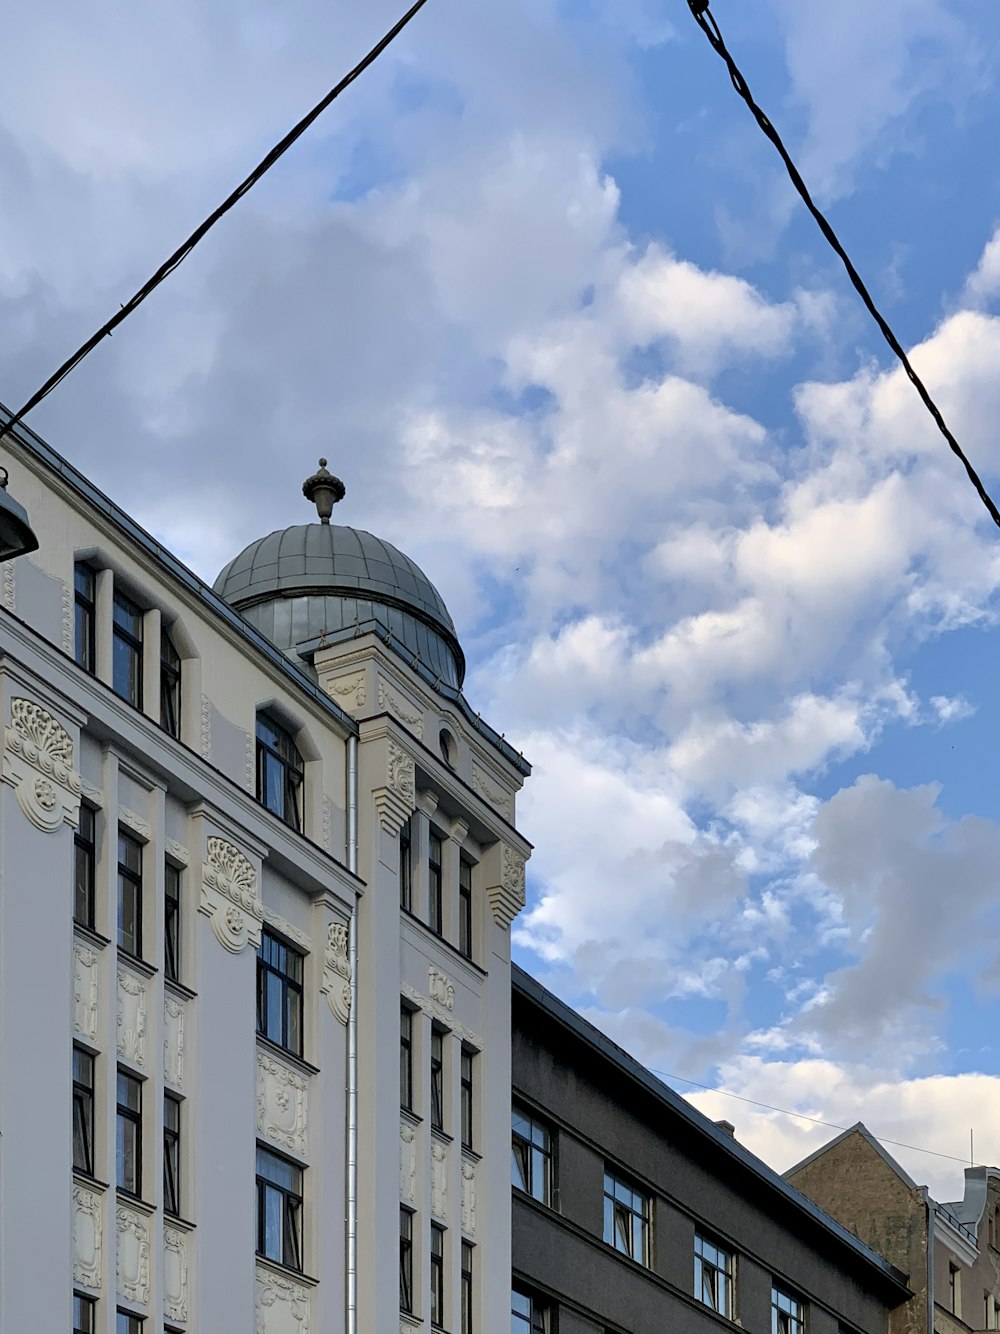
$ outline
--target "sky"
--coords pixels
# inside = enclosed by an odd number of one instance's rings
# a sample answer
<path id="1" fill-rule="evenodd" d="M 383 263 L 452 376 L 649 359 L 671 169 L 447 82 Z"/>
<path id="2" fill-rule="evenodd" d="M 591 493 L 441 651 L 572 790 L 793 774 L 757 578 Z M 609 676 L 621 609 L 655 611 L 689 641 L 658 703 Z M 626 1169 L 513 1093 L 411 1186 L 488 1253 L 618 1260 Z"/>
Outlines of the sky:
<path id="1" fill-rule="evenodd" d="M 381 534 L 417 560 L 446 597 L 469 661 L 466 697 L 533 762 L 518 822 L 535 847 L 513 949 L 517 960 L 781 1171 L 859 1118 L 886 1140 L 908 1171 L 943 1200 L 958 1198 L 972 1129 L 977 1161 L 1000 1162 L 1000 791 L 997 780 L 1000 536 L 889 353 L 681 0 L 430 0 L 412 26 L 131 319 L 32 414 L 28 423 L 208 580 L 253 537 L 309 518 L 299 485 L 323 454 L 348 487 L 337 519 Z M 6 16 L 5 94 L 0 104 L 0 401 L 16 408 L 131 292 L 398 16 L 389 0 L 239 0 L 111 1 L 97 8 L 50 0 Z M 1000 93 L 1000 9 L 959 0 L 713 2 L 726 40 L 988 487 L 1000 492 L 1000 182 L 995 169 Z"/>

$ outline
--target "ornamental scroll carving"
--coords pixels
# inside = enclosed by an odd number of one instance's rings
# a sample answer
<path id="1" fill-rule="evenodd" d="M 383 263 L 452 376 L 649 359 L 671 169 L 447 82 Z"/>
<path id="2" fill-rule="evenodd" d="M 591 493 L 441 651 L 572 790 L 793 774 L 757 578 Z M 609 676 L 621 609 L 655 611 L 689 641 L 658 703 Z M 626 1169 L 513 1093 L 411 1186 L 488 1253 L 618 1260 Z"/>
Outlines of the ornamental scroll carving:
<path id="1" fill-rule="evenodd" d="M 148 1222 L 144 1214 L 120 1204 L 116 1211 L 117 1249 L 117 1290 L 120 1295 L 131 1301 L 146 1304 L 149 1300 L 149 1268 L 150 1248 Z"/>
<path id="2" fill-rule="evenodd" d="M 386 784 L 373 792 L 382 830 L 393 836 L 397 835 L 402 825 L 409 817 L 415 807 L 415 763 L 390 737 L 387 743 L 386 774 Z"/>
<path id="3" fill-rule="evenodd" d="M 400 1199 L 413 1205 L 416 1200 L 416 1132 L 413 1125 L 406 1121 L 400 1123 Z"/>
<path id="4" fill-rule="evenodd" d="M 74 944 L 74 1029 L 77 1034 L 95 1043 L 97 1038 L 98 984 L 98 954 L 83 942 L 75 939 Z"/>
<path id="5" fill-rule="evenodd" d="M 202 892 L 199 910 L 209 917 L 216 937 L 227 950 L 238 954 L 248 945 L 259 946 L 264 909 L 257 890 L 257 873 L 249 859 L 231 843 L 217 836 L 207 838 L 207 854 L 202 870 Z"/>
<path id="6" fill-rule="evenodd" d="M 347 1024 L 351 1006 L 351 985 L 352 971 L 349 956 L 349 940 L 348 927 L 342 923 L 336 922 L 329 925 L 324 956 L 323 976 L 320 991 L 326 995 L 331 1012 L 342 1023 Z"/>
<path id="7" fill-rule="evenodd" d="M 473 764 L 472 772 L 473 786 L 474 791 L 480 796 L 510 824 L 513 818 L 513 796 L 505 790 L 477 765 Z"/>
<path id="8" fill-rule="evenodd" d="M 164 1314 L 168 1319 L 185 1322 L 189 1317 L 188 1280 L 188 1268 L 186 1234 L 179 1229 L 164 1225 L 164 1253 L 163 1276 Z"/>
<path id="9" fill-rule="evenodd" d="M 442 1221 L 447 1221 L 447 1156 L 445 1147 L 435 1140 L 431 1147 L 431 1211 L 434 1217 Z"/>
<path id="10" fill-rule="evenodd" d="M 281 1062 L 258 1051 L 257 1056 L 256 1100 L 257 1104 L 257 1130 L 262 1137 L 303 1158 L 307 1152 L 307 1107 L 308 1085 L 306 1077 Z"/>
<path id="11" fill-rule="evenodd" d="M 256 1307 L 255 1334 L 310 1334 L 311 1327 L 310 1293 L 304 1285 L 261 1265 L 256 1269 Z"/>
<path id="12" fill-rule="evenodd" d="M 487 894 L 496 923 L 506 930 L 525 904 L 525 859 L 506 843 L 499 846 L 499 875 L 493 874 L 497 882 L 487 886 Z"/>
<path id="13" fill-rule="evenodd" d="M 146 1064 L 146 1021 L 147 999 L 145 981 L 130 970 L 119 967 L 117 977 L 117 1051 L 120 1056 L 141 1067 Z"/>
<path id="14" fill-rule="evenodd" d="M 461 1220 L 462 1231 L 470 1237 L 474 1237 L 476 1232 L 476 1166 L 471 1160 L 463 1159 L 461 1171 L 462 1179 Z"/>
<path id="15" fill-rule="evenodd" d="M 101 1194 L 74 1182 L 72 1193 L 73 1205 L 72 1235 L 73 1239 L 73 1277 L 75 1282 L 100 1291 L 102 1285 L 103 1255 L 103 1219 Z"/>
<path id="16" fill-rule="evenodd" d="M 63 821 L 74 826 L 78 823 L 82 780 L 74 765 L 74 742 L 69 733 L 55 717 L 39 704 L 24 698 L 14 698 L 11 702 L 11 721 L 4 731 L 3 780 L 14 786 L 21 809 L 33 825 L 44 832 L 55 832 Z"/>
<path id="17" fill-rule="evenodd" d="M 467 1028 L 455 1020 L 453 1012 L 432 998 L 424 996 L 409 984 L 403 984 L 400 993 L 418 1008 L 446 1027 L 451 1034 L 465 1044 L 477 1051 L 485 1049 L 482 1037 L 474 1031 Z"/>
<path id="18" fill-rule="evenodd" d="M 455 985 L 446 975 L 431 967 L 428 974 L 428 981 L 430 997 L 449 1012 L 454 1011 Z"/>
<path id="19" fill-rule="evenodd" d="M 183 1091 L 184 1083 L 186 1006 L 182 1000 L 175 996 L 168 994 L 164 996 L 164 1080 L 168 1084 Z"/>
<path id="20" fill-rule="evenodd" d="M 349 709 L 361 709 L 365 705 L 367 696 L 366 687 L 367 676 L 366 671 L 362 670 L 346 675 L 328 679 L 325 684 L 326 690 L 330 696 L 341 703 L 342 707 Z"/>
<path id="21" fill-rule="evenodd" d="M 380 677 L 378 684 L 378 697 L 379 705 L 410 730 L 418 739 L 422 739 L 424 730 L 424 713 L 412 704 L 409 700 L 398 696 Z"/>

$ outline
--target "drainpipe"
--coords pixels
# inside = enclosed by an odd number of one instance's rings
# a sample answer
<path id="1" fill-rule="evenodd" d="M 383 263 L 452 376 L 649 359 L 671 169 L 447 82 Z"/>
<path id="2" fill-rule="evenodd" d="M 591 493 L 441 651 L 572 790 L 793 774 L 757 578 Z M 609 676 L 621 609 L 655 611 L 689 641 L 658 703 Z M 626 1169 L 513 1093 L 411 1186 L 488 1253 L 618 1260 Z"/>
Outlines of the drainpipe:
<path id="1" fill-rule="evenodd" d="M 934 1262 L 936 1206 L 925 1191 L 928 1212 L 927 1231 L 927 1297 L 928 1307 L 927 1334 L 935 1334 L 935 1267 Z"/>
<path id="2" fill-rule="evenodd" d="M 358 988 L 357 903 L 356 899 L 350 915 L 348 934 L 348 958 L 350 973 L 350 1005 L 347 1028 L 347 1135 L 346 1158 L 346 1334 L 357 1334 L 357 1285 L 358 1179 L 357 1156 L 358 1106 L 358 1047 L 357 1036 L 358 1014 Z M 356 876 L 358 868 L 358 740 L 355 735 L 347 738 L 346 851 L 347 868 Z"/>

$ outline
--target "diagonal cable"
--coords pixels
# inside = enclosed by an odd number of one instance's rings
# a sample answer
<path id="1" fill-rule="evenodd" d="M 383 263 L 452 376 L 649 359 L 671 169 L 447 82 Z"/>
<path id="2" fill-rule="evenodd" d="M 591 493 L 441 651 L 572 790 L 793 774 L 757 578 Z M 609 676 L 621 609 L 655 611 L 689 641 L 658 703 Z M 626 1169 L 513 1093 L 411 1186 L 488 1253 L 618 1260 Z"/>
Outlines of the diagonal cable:
<path id="1" fill-rule="evenodd" d="M 728 49 L 714 16 L 709 12 L 709 0 L 687 0 L 692 14 L 713 48 L 726 65 L 734 88 L 751 111 L 759 127 L 778 152 L 797 191 L 829 244 L 841 260 L 852 283 L 951 449 L 964 466 L 969 479 L 996 525 L 1000 528 L 1000 511 L 989 495 L 978 475 L 889 325 L 879 310 L 865 284 L 828 220 L 815 203 L 806 185 L 773 124 L 754 99 L 744 78 Z"/>
<path id="2" fill-rule="evenodd" d="M 124 305 L 62 364 L 6 423 L 0 423 L 0 441 L 20 424 L 24 417 L 48 395 L 103 339 L 111 334 L 184 260 L 211 229 L 239 201 L 306 131 L 338 96 L 350 86 L 384 51 L 425 4 L 427 0 L 415 0 L 414 4 L 385 35 L 266 155 L 209 217 L 205 219 Z"/>

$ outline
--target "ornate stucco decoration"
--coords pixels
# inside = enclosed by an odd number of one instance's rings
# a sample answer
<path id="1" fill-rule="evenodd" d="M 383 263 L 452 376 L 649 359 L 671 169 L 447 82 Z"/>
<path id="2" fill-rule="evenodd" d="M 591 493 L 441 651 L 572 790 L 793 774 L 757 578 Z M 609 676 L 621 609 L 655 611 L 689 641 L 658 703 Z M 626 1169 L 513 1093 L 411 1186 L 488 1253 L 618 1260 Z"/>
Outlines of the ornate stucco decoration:
<path id="1" fill-rule="evenodd" d="M 347 710 L 359 710 L 365 706 L 367 698 L 366 682 L 367 674 L 364 669 L 350 674 L 326 679 L 324 684 L 328 694 Z"/>
<path id="2" fill-rule="evenodd" d="M 484 1045 L 482 1037 L 455 1020 L 453 1013 L 443 1005 L 431 998 L 423 995 L 410 985 L 404 984 L 401 988 L 401 993 L 416 1006 L 436 1020 L 462 1042 L 478 1051 L 483 1051 Z"/>
<path id="3" fill-rule="evenodd" d="M 322 834 L 323 846 L 327 852 L 333 852 L 333 803 L 330 797 L 324 793 L 322 804 Z"/>
<path id="4" fill-rule="evenodd" d="M 450 1013 L 454 1010 L 455 990 L 454 983 L 444 974 L 432 967 L 428 971 L 428 982 L 430 997 Z"/>
<path id="5" fill-rule="evenodd" d="M 234 953 L 239 953 L 249 944 L 255 949 L 260 943 L 264 907 L 258 895 L 257 874 L 250 860 L 233 845 L 221 837 L 211 836 L 207 840 L 207 856 L 202 868 L 202 889 L 199 910 L 210 918 L 214 933 L 224 947 Z"/>
<path id="6" fill-rule="evenodd" d="M 63 582 L 61 603 L 62 617 L 62 647 L 66 653 L 72 655 L 74 650 L 74 604 L 73 593 L 68 583 Z"/>
<path id="7" fill-rule="evenodd" d="M 310 936 L 303 930 L 288 921 L 265 903 L 263 907 L 263 920 L 294 942 L 307 953 L 311 951 L 312 945 Z"/>
<path id="8" fill-rule="evenodd" d="M 442 1221 L 447 1221 L 447 1152 L 445 1146 L 435 1140 L 431 1147 L 431 1211 L 434 1217 Z"/>
<path id="9" fill-rule="evenodd" d="M 73 1278 L 75 1282 L 99 1291 L 102 1286 L 103 1254 L 103 1229 L 102 1194 L 74 1182 L 72 1193 L 73 1205 L 72 1235 L 73 1239 Z"/>
<path id="10" fill-rule="evenodd" d="M 256 1083 L 257 1129 L 260 1136 L 303 1158 L 307 1153 L 308 1105 L 308 1082 L 305 1076 L 270 1055 L 258 1051 Z"/>
<path id="11" fill-rule="evenodd" d="M 119 1294 L 128 1300 L 145 1304 L 149 1302 L 149 1269 L 150 1249 L 148 1220 L 145 1215 L 134 1209 L 118 1204 L 116 1211 L 117 1253 L 117 1289 Z"/>
<path id="12" fill-rule="evenodd" d="M 482 769 L 474 763 L 472 770 L 472 785 L 475 792 L 480 796 L 510 824 L 513 820 L 513 798 L 511 794 L 503 789 L 495 780 Z"/>
<path id="13" fill-rule="evenodd" d="M 499 872 L 496 883 L 487 886 L 487 894 L 496 924 L 507 930 L 525 904 L 525 860 L 510 846 L 503 843 L 500 847 Z"/>
<path id="14" fill-rule="evenodd" d="M 74 943 L 74 1029 L 77 1034 L 95 1043 L 97 1039 L 98 984 L 98 954 L 83 941 L 76 939 Z"/>
<path id="15" fill-rule="evenodd" d="M 347 1024 L 351 1006 L 351 981 L 352 973 L 348 950 L 348 928 L 346 924 L 335 922 L 328 925 L 327 942 L 324 952 L 324 963 L 321 993 L 326 995 L 331 1012 L 342 1023 Z"/>
<path id="16" fill-rule="evenodd" d="M 413 811 L 415 804 L 415 762 L 389 737 L 387 745 L 386 777 L 385 785 L 373 791 L 381 828 L 394 837 Z"/>
<path id="17" fill-rule="evenodd" d="M 151 826 L 148 820 L 139 814 L 119 804 L 118 811 L 118 820 L 140 838 L 146 841 L 151 840 Z"/>
<path id="18" fill-rule="evenodd" d="M 119 967 L 117 973 L 117 1049 L 118 1055 L 140 1067 L 146 1067 L 146 1020 L 147 1000 L 145 980 L 129 969 Z"/>
<path id="19" fill-rule="evenodd" d="M 178 865 L 182 867 L 187 867 L 190 859 L 188 850 L 184 845 L 173 839 L 167 838 L 164 845 L 167 855 Z"/>
<path id="20" fill-rule="evenodd" d="M 164 998 L 164 1028 L 163 1051 L 164 1063 L 163 1074 L 166 1083 L 180 1090 L 184 1090 L 184 1077 L 186 1006 L 185 1002 L 174 995 L 166 994 Z"/>
<path id="21" fill-rule="evenodd" d="M 75 827 L 78 822 L 82 780 L 74 765 L 74 743 L 69 733 L 55 717 L 39 704 L 25 698 L 14 698 L 11 702 L 11 723 L 5 729 L 3 764 L 3 780 L 14 787 L 21 807 L 28 819 L 43 832 L 55 832 L 63 821 Z"/>
<path id="22" fill-rule="evenodd" d="M 416 1198 L 416 1131 L 414 1126 L 404 1120 L 400 1125 L 400 1199 L 414 1205 Z"/>
<path id="23" fill-rule="evenodd" d="M 378 683 L 378 705 L 393 716 L 419 739 L 423 739 L 424 727 L 424 713 L 408 699 L 392 690 L 380 676 Z"/>
<path id="24" fill-rule="evenodd" d="M 461 1206 L 461 1223 L 462 1231 L 467 1235 L 474 1238 L 476 1231 L 476 1168 L 475 1163 L 467 1159 L 463 1159 L 461 1170 L 462 1181 Z"/>
<path id="25" fill-rule="evenodd" d="M 2 574 L 2 593 L 0 593 L 0 601 L 6 610 L 13 613 L 16 605 L 15 578 L 15 570 L 13 564 L 9 561 L 4 564 Z"/>
<path id="26" fill-rule="evenodd" d="M 207 695 L 203 694 L 201 702 L 201 720 L 200 737 L 202 758 L 208 761 L 211 757 L 211 704 Z"/>
<path id="27" fill-rule="evenodd" d="M 256 1271 L 256 1309 L 255 1334 L 310 1334 L 311 1328 L 310 1292 L 305 1285 L 262 1265 L 258 1265 Z"/>
<path id="28" fill-rule="evenodd" d="M 187 1241 L 186 1232 L 165 1223 L 163 1236 L 164 1248 L 163 1281 L 164 1313 L 167 1319 L 186 1322 L 189 1317 Z"/>

